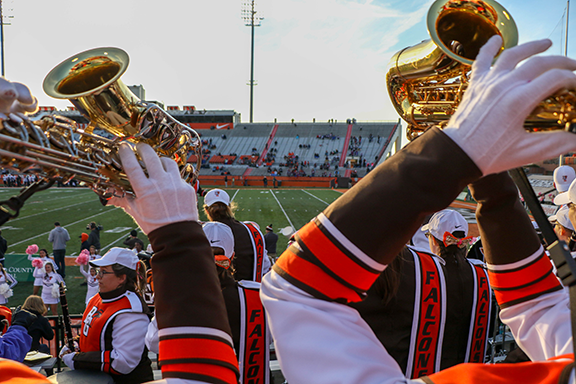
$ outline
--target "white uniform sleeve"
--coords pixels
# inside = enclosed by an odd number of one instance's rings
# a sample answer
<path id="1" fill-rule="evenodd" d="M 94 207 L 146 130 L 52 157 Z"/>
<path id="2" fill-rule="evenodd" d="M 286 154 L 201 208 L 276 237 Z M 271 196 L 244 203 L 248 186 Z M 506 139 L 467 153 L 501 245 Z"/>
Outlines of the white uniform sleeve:
<path id="1" fill-rule="evenodd" d="M 533 361 L 542 361 L 549 358 L 573 352 L 571 322 L 568 291 L 564 289 L 543 295 L 535 299 L 503 309 L 500 313 L 501 320 L 509 326 L 518 344 Z"/>
<path id="2" fill-rule="evenodd" d="M 18 282 L 15 277 L 8 273 L 6 273 L 7 277 L 7 281 L 10 281 L 10 289 L 11 289 L 16 286 Z"/>
<path id="3" fill-rule="evenodd" d="M 273 271 L 264 276 L 261 291 L 261 298 L 267 314 L 283 374 L 289 383 L 360 383 L 364 384 L 375 383 L 383 384 L 402 383 L 422 383 L 422 380 L 410 380 L 405 378 L 398 364 L 387 352 L 357 311 L 347 306 L 327 301 L 316 299 L 290 284 Z"/>
<path id="4" fill-rule="evenodd" d="M 139 363 L 143 353 L 145 345 L 144 341 L 149 322 L 147 315 L 140 313 L 127 313 L 118 315 L 114 321 L 112 336 L 112 350 L 110 355 L 113 360 L 111 365 L 114 370 L 123 374 L 129 373 L 136 368 Z"/>
<path id="5" fill-rule="evenodd" d="M 89 272 L 87 271 L 88 267 L 88 264 L 84 265 L 80 265 L 80 271 L 82 275 L 86 278 L 90 277 L 89 276 Z M 86 271 L 85 269 L 86 267 Z"/>
<path id="6" fill-rule="evenodd" d="M 148 349 L 153 352 L 157 354 L 159 353 L 159 343 L 158 328 L 156 318 L 155 316 L 150 323 L 149 323 L 145 339 L 145 343 Z"/>

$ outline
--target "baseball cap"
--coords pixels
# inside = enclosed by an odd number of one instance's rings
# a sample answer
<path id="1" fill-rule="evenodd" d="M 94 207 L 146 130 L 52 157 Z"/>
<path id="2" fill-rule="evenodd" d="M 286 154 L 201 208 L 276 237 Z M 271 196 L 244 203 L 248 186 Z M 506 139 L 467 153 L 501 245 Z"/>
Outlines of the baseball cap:
<path id="1" fill-rule="evenodd" d="M 553 173 L 554 184 L 557 191 L 561 193 L 566 192 L 571 184 L 576 178 L 576 171 L 572 167 L 565 165 L 556 168 Z"/>
<path id="2" fill-rule="evenodd" d="M 555 216 L 556 216 L 556 220 L 559 224 L 568 229 L 574 231 L 574 228 L 569 218 L 569 207 L 567 206 L 562 206 L 557 212 Z"/>
<path id="3" fill-rule="evenodd" d="M 119 264 L 133 270 L 136 270 L 136 266 L 138 262 L 138 258 L 131 249 L 117 247 L 113 247 L 102 257 L 98 259 L 94 260 L 89 263 L 92 266 L 98 267 L 109 266 L 115 264 Z"/>
<path id="4" fill-rule="evenodd" d="M 82 242 L 87 241 L 89 237 L 89 235 L 85 233 L 83 233 L 78 237 L 80 237 Z"/>
<path id="5" fill-rule="evenodd" d="M 554 199 L 554 204 L 559 205 L 564 205 L 572 202 L 572 203 L 576 202 L 576 180 L 575 180 L 573 181 L 572 181 L 567 191 L 564 192 L 557 195 Z"/>
<path id="6" fill-rule="evenodd" d="M 218 189 L 211 189 L 206 195 L 204 199 L 204 203 L 208 206 L 210 206 L 217 202 L 219 202 L 223 203 L 228 206 L 229 206 L 230 202 L 230 198 L 228 194 L 224 190 Z"/>
<path id="7" fill-rule="evenodd" d="M 204 232 L 212 247 L 218 247 L 223 249 L 226 257 L 230 260 L 234 253 L 234 237 L 231 229 L 225 224 L 218 222 L 208 222 L 203 225 Z"/>
<path id="8" fill-rule="evenodd" d="M 462 215 L 458 212 L 453 210 L 445 209 L 434 214 L 426 225 L 422 226 L 421 230 L 430 232 L 435 238 L 442 240 L 444 237 L 445 232 L 452 234 L 457 231 L 464 231 L 464 237 L 466 237 L 468 233 L 468 224 Z"/>

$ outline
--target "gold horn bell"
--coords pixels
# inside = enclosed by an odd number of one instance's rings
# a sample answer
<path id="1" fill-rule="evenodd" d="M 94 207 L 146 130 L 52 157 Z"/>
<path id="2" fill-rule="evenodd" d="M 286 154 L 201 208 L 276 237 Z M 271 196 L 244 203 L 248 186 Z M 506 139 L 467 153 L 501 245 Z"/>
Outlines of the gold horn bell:
<path id="1" fill-rule="evenodd" d="M 110 193 L 105 191 L 111 186 L 122 192 L 132 192 L 132 188 L 122 170 L 117 153 L 118 145 L 122 142 L 129 142 L 133 148 L 136 143 L 143 142 L 149 144 L 158 154 L 172 158 L 177 162 L 183 179 L 188 182 L 192 182 L 197 178 L 201 162 L 201 142 L 197 133 L 187 126 L 179 122 L 155 104 L 145 103 L 135 96 L 120 79 L 129 65 L 129 55 L 119 48 L 105 47 L 82 52 L 67 59 L 53 69 L 44 79 L 43 88 L 48 95 L 58 99 L 68 99 L 91 122 L 86 129 L 80 129 L 70 120 L 63 118 L 45 119 L 39 123 L 52 145 L 67 152 L 75 151 L 77 156 L 87 156 L 87 160 L 95 166 L 98 177 L 81 178 L 86 182 L 100 195 L 105 196 Z M 196 155 L 196 166 L 186 162 L 191 152 Z M 107 131 L 106 135 L 95 135 L 95 127 Z"/>
<path id="2" fill-rule="evenodd" d="M 471 67 L 481 47 L 495 34 L 501 35 L 503 42 L 502 50 L 515 46 L 518 42 L 518 32 L 515 22 L 507 10 L 494 0 L 437 0 L 430 8 L 427 17 L 427 26 L 431 39 L 397 52 L 391 59 L 386 76 L 386 81 L 390 98 L 397 112 L 407 123 L 407 136 L 410 141 L 433 125 L 445 125 L 458 106 L 468 85 Z M 563 91 L 544 100 L 532 113 L 525 122 L 525 129 L 533 131 L 556 129 L 572 130 L 572 123 L 576 121 L 576 98 L 574 92 Z"/>

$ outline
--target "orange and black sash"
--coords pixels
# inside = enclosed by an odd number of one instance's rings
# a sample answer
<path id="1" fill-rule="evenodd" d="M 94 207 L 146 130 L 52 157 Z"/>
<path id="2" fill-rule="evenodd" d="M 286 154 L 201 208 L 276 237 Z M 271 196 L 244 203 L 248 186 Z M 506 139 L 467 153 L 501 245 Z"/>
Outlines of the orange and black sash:
<path id="1" fill-rule="evenodd" d="M 413 252 L 415 269 L 415 294 L 412 330 L 406 375 L 409 378 L 416 378 L 431 374 L 440 370 L 440 364 L 445 321 L 446 321 L 446 287 L 444 274 L 438 258 L 425 253 Z"/>
<path id="2" fill-rule="evenodd" d="M 249 232 L 253 247 L 254 260 L 253 273 L 253 281 L 262 282 L 263 257 L 264 258 L 265 245 L 263 236 L 259 229 L 253 223 L 249 222 L 243 222 L 243 223 Z"/>
<path id="3" fill-rule="evenodd" d="M 426 253 L 413 252 L 415 264 L 415 301 L 409 354 L 406 374 L 407 378 L 416 378 L 440 371 L 446 314 L 447 293 L 445 276 L 439 258 Z M 473 280 L 472 310 L 466 354 L 464 362 L 483 363 L 485 357 L 491 312 L 491 305 L 492 293 L 489 282 L 487 271 L 481 266 L 469 263 L 472 272 Z"/>
<path id="4" fill-rule="evenodd" d="M 242 281 L 238 283 L 238 288 L 240 303 L 240 344 L 238 353 L 240 376 L 240 384 L 249 384 L 256 383 L 269 384 L 269 355 L 270 339 L 264 309 L 260 300 L 259 293 L 259 284 L 247 281 Z"/>
<path id="5" fill-rule="evenodd" d="M 471 320 L 467 350 L 465 361 L 473 363 L 483 363 L 486 351 L 489 326 L 491 315 L 491 303 L 492 293 L 489 282 L 487 271 L 481 266 L 471 264 L 474 280 L 474 301 L 472 307 L 472 311 Z"/>

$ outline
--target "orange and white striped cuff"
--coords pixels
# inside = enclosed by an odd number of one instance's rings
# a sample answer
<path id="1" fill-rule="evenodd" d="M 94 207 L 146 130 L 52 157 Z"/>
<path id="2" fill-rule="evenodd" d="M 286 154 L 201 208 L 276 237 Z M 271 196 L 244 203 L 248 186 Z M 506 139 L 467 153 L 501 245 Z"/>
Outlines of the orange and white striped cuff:
<path id="1" fill-rule="evenodd" d="M 299 230 L 296 236 L 297 243 L 291 246 L 278 260 L 274 267 L 274 271 L 293 284 L 318 298 L 342 302 L 352 302 L 361 300 L 363 296 L 386 266 L 377 262 L 362 251 L 343 235 L 329 220 L 324 214 L 321 214 Z"/>
<path id="2" fill-rule="evenodd" d="M 553 273 L 553 267 L 551 262 L 544 252 L 542 247 L 537 252 L 527 258 L 515 263 L 502 265 L 487 264 L 490 282 L 499 305 L 504 308 L 523 302 L 530 300 L 541 295 L 561 289 L 561 284 L 557 278 Z"/>
<path id="3" fill-rule="evenodd" d="M 239 374 L 237 359 L 233 349 L 232 338 L 226 333 L 216 329 L 200 327 L 174 327 L 159 330 L 159 363 L 161 367 L 163 378 L 178 378 L 219 384 L 228 383 L 237 383 Z"/>

